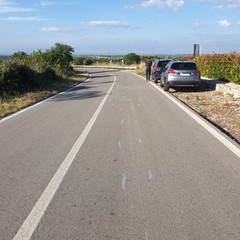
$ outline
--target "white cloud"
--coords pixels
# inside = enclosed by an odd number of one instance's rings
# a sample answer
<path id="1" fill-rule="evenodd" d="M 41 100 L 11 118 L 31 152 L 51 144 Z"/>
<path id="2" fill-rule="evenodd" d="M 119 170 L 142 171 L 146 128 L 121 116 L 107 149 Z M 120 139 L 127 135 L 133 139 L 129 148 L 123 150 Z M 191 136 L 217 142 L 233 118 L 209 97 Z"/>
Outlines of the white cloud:
<path id="1" fill-rule="evenodd" d="M 199 20 L 197 20 L 194 22 L 194 26 L 199 28 L 200 27 L 204 26 L 203 25 Z"/>
<path id="2" fill-rule="evenodd" d="M 212 8 L 214 9 L 222 9 L 226 8 L 233 9 L 240 9 L 240 0 L 226 0 L 228 1 L 223 1 L 222 0 L 223 4 L 217 5 Z"/>
<path id="3" fill-rule="evenodd" d="M 166 3 L 166 4 L 168 7 L 173 9 L 176 10 L 184 6 L 185 3 L 184 0 L 167 0 Z"/>
<path id="4" fill-rule="evenodd" d="M 139 5 L 143 8 L 147 8 L 156 7 L 156 8 L 161 9 L 165 7 L 165 5 L 164 1 L 160 0 L 148 0 L 144 1 Z"/>
<path id="5" fill-rule="evenodd" d="M 35 22 L 44 21 L 48 19 L 44 19 L 37 16 L 31 16 L 33 17 L 29 16 L 31 17 L 9 17 L 4 20 L 11 21 L 30 21 Z"/>
<path id="6" fill-rule="evenodd" d="M 139 5 L 129 5 L 125 7 L 130 9 L 137 8 L 145 8 L 143 9 L 150 8 L 155 8 L 160 9 L 169 8 L 175 10 L 176 10 L 184 6 L 185 2 L 185 0 L 145 0 Z"/>
<path id="7" fill-rule="evenodd" d="M 73 5 L 76 3 L 67 1 L 62 2 L 58 1 L 43 1 L 39 4 L 43 7 L 48 7 L 58 5 L 58 6 L 61 5 Z"/>
<path id="8" fill-rule="evenodd" d="M 0 13 L 4 13 L 17 12 L 30 12 L 35 10 L 31 8 L 21 8 L 9 6 L 0 6 Z"/>
<path id="9" fill-rule="evenodd" d="M 231 21 L 230 21 L 226 19 L 225 20 L 221 20 L 219 21 L 219 25 L 223 27 L 228 27 L 232 24 Z"/>
<path id="10" fill-rule="evenodd" d="M 0 6 L 3 5 L 7 5 L 12 4 L 7 0 L 0 0 Z"/>
<path id="11" fill-rule="evenodd" d="M 41 30 L 45 32 L 67 32 L 72 31 L 68 28 L 64 27 L 57 27 L 53 26 L 51 27 L 43 27 Z"/>
<path id="12" fill-rule="evenodd" d="M 240 0 L 228 0 L 227 3 L 227 7 L 230 8 L 236 9 L 240 9 Z"/>
<path id="13" fill-rule="evenodd" d="M 16 7 L 16 4 L 13 2 L 11 2 L 7 0 L 0 0 L 0 13 L 5 13 L 20 12 L 30 12 L 35 10 L 31 8 L 26 8 Z"/>
<path id="14" fill-rule="evenodd" d="M 220 9 L 223 9 L 224 7 L 224 5 L 217 5 L 212 8 L 218 10 Z"/>
<path id="15" fill-rule="evenodd" d="M 56 3 L 52 1 L 43 1 L 45 2 L 41 2 L 41 6 L 45 7 L 55 5 Z"/>
<path id="16" fill-rule="evenodd" d="M 111 27 L 125 27 L 129 28 L 133 27 L 132 25 L 127 22 L 111 21 L 91 21 L 83 23 L 84 25 L 91 26 L 96 26 Z"/>

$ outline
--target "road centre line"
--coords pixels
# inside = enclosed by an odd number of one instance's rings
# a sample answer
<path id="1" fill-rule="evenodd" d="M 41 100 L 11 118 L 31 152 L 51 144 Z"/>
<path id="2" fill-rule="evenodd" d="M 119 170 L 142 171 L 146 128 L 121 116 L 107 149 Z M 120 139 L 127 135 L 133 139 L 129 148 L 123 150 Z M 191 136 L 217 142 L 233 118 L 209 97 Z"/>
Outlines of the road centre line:
<path id="1" fill-rule="evenodd" d="M 116 82 L 116 76 L 112 75 L 114 76 L 114 80 L 110 88 L 93 115 L 73 146 L 56 172 L 49 183 L 39 199 L 26 219 L 18 231 L 13 240 L 29 240 L 36 229 L 45 212 L 53 198 L 63 179 L 69 169 L 85 140 L 94 124 L 106 101 L 111 93 L 114 86 Z"/>
<path id="2" fill-rule="evenodd" d="M 175 99 L 168 93 L 164 91 L 157 85 L 151 82 L 149 83 L 162 93 L 173 102 L 180 108 L 185 112 L 203 127 L 216 138 L 230 150 L 237 156 L 240 158 L 240 148 L 239 148 L 236 146 L 225 137 L 215 130 L 212 126 L 201 119 L 200 116 L 199 116 L 195 114 L 191 111 L 184 105 L 180 102 Z"/>

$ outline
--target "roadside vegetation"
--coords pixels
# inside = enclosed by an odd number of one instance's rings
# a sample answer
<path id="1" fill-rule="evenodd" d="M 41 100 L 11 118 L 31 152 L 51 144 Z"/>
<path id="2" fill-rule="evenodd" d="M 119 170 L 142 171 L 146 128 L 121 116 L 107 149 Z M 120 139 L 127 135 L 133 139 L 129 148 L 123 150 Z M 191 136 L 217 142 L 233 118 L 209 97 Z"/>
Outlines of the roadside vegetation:
<path id="1" fill-rule="evenodd" d="M 74 50 L 70 46 L 58 43 L 56 43 L 55 46 L 50 49 L 43 52 L 39 50 L 28 55 L 24 52 L 17 52 L 13 54 L 12 58 L 0 61 L 0 118 L 1 118 L 28 106 L 66 89 L 78 84 L 86 79 L 87 75 L 83 73 L 76 73 L 73 69 L 70 64 L 73 59 L 72 54 Z"/>
<path id="2" fill-rule="evenodd" d="M 211 79 L 222 80 L 228 81 L 236 84 L 240 84 L 240 54 L 236 53 L 231 53 L 227 54 L 208 54 L 196 57 L 194 60 L 199 68 L 202 75 L 211 78 Z"/>
<path id="3" fill-rule="evenodd" d="M 124 56 L 82 56 L 77 56 L 73 58 L 72 63 L 74 65 L 87 65 L 85 66 L 92 65 L 110 65 L 108 64 L 117 65 L 125 65 L 123 64 L 130 65 L 135 64 L 140 64 L 141 60 L 141 57 L 138 55 L 134 53 L 130 53 Z"/>
<path id="4" fill-rule="evenodd" d="M 80 83 L 87 78 L 87 73 L 73 71 L 73 65 L 111 65 L 133 65 L 137 66 L 136 73 L 145 77 L 145 68 L 144 63 L 146 60 L 147 56 L 140 56 L 134 53 L 130 53 L 124 56 L 77 56 L 73 57 L 74 48 L 57 42 L 54 46 L 44 52 L 40 50 L 36 51 L 29 55 L 20 51 L 15 53 L 9 58 L 0 59 L 0 118 L 4 117 L 19 110 L 60 92 Z M 238 84 L 240 84 L 240 54 L 236 53 L 228 54 L 208 54 L 196 57 L 188 56 L 181 57 L 179 56 L 173 58 L 180 60 L 191 60 L 195 61 L 203 76 L 215 79 L 224 80 Z M 154 61 L 159 57 L 151 55 L 152 61 Z M 171 56 L 166 56 L 160 58 L 173 59 Z"/>

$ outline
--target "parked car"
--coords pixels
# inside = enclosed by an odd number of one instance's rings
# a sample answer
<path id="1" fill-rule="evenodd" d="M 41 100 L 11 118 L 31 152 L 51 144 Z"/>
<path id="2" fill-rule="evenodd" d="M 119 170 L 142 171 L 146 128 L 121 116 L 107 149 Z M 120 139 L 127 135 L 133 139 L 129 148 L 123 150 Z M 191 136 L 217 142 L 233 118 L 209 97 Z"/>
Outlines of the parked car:
<path id="1" fill-rule="evenodd" d="M 162 88 L 163 86 L 165 91 L 168 91 L 170 87 L 193 87 L 196 89 L 200 86 L 201 78 L 200 72 L 197 67 L 195 63 L 191 61 L 170 61 L 165 67 L 162 72 L 160 81 L 160 85 Z"/>
<path id="2" fill-rule="evenodd" d="M 170 62 L 170 60 L 163 60 L 160 59 L 156 60 L 153 66 L 152 73 L 153 82 L 154 80 L 156 84 L 160 79 L 161 77 L 162 70 L 166 65 L 166 64 Z"/>

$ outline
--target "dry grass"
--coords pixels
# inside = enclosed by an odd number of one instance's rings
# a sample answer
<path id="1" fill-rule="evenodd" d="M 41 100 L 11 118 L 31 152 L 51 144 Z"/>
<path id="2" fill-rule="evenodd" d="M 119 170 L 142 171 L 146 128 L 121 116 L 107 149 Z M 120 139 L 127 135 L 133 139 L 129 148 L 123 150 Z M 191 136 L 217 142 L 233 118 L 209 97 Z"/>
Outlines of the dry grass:
<path id="1" fill-rule="evenodd" d="M 0 99 L 0 118 L 6 117 L 7 116 L 20 110 L 36 103 L 56 94 L 67 89 L 77 85 L 78 84 L 84 81 L 88 76 L 88 74 L 80 73 L 79 73 L 74 76 L 66 80 L 60 81 L 50 85 L 45 89 L 41 91 L 31 92 L 26 93 L 15 97 L 13 97 L 6 99 Z"/>

